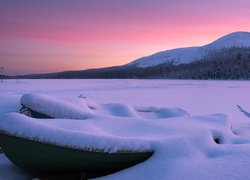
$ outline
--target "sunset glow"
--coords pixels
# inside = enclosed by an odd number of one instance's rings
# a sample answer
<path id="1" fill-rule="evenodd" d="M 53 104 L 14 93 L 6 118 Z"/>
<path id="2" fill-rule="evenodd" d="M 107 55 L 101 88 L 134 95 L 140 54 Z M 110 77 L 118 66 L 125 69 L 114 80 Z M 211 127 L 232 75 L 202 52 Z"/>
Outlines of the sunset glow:
<path id="1" fill-rule="evenodd" d="M 70 70 L 79 70 L 119 65 L 123 65 L 140 57 L 152 54 L 156 52 L 179 47 L 204 45 L 222 36 L 235 31 L 250 31 L 250 13 L 249 9 L 250 5 L 250 1 L 246 0 L 168 0 L 128 0 L 124 1 L 118 0 L 107 0 L 103 1 L 97 0 L 21 0 L 6 0 L 0 2 L 0 67 L 4 67 L 4 73 L 10 75 L 61 71 Z"/>

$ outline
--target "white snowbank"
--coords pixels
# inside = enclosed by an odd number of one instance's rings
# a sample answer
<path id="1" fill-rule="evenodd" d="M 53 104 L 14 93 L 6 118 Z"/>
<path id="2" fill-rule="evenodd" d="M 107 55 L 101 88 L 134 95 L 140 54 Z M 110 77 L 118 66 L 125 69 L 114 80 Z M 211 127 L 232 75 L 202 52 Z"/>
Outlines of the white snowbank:
<path id="1" fill-rule="evenodd" d="M 51 117 L 58 118 L 80 119 L 86 119 L 90 117 L 91 117 L 91 109 L 86 106 L 77 107 L 77 106 L 70 103 L 65 102 L 65 101 L 39 94 L 26 94 L 21 97 L 21 104 L 38 112 L 42 114 L 45 114 Z"/>
<path id="2" fill-rule="evenodd" d="M 71 102 L 56 99 L 50 96 L 28 93 L 30 94 L 24 94 L 21 98 L 21 104 L 43 114 L 60 119 L 35 119 L 16 113 L 7 114 L 0 116 L 0 119 L 4 119 L 4 121 L 0 121 L 0 130 L 9 134 L 17 136 L 60 145 L 81 149 L 100 149 L 109 152 L 114 152 L 118 150 L 137 151 L 146 151 L 153 150 L 149 143 L 153 136 L 147 136 L 155 131 L 152 129 L 148 128 L 148 132 L 145 132 L 145 128 L 151 125 L 151 121 L 139 122 L 144 118 L 149 119 L 162 118 L 160 119 L 178 117 L 188 115 L 184 110 L 175 108 L 140 107 L 133 108 L 129 105 L 113 103 L 101 105 L 91 101 L 91 108 L 89 108 L 88 101 L 82 100 L 85 103 L 78 103 L 78 107 Z M 120 134 L 120 132 L 123 132 L 126 126 L 126 133 Z M 82 119 L 82 122 L 77 122 L 76 119 Z M 114 131 L 119 132 L 117 135 Z M 122 118 L 122 122 L 118 122 Z M 136 133 L 132 133 L 135 129 Z"/>
<path id="3" fill-rule="evenodd" d="M 123 128 L 123 124 L 130 125 L 132 129 L 134 126 L 138 126 L 137 123 L 131 123 L 130 120 L 126 122 L 120 123 L 115 122 L 119 119 L 112 120 L 112 119 L 104 120 L 106 119 L 96 119 L 94 118 L 90 120 L 80 121 L 69 119 L 71 120 L 59 119 L 35 119 L 16 113 L 11 113 L 6 115 L 1 116 L 0 119 L 4 119 L 0 123 L 0 130 L 8 134 L 35 140 L 42 142 L 46 142 L 50 143 L 64 146 L 79 149 L 90 149 L 103 150 L 106 152 L 115 152 L 118 150 L 143 151 L 149 150 L 151 149 L 148 142 L 147 137 L 142 136 L 136 137 L 132 137 L 129 135 L 124 134 L 124 136 L 112 132 L 112 129 L 115 128 L 119 130 Z M 109 126 L 109 129 L 104 127 Z"/>
<path id="4" fill-rule="evenodd" d="M 111 175 L 106 176 L 99 179 L 204 179 L 249 179 L 250 175 L 250 122 L 248 117 L 237 109 L 236 104 L 241 105 L 246 111 L 250 108 L 249 99 L 250 85 L 248 81 L 198 81 L 138 80 L 65 80 L 44 80 L 37 81 L 29 80 L 21 84 L 6 83 L 0 87 L 0 129 L 12 134 L 29 138 L 36 138 L 42 141 L 78 148 L 104 149 L 109 152 L 123 149 L 140 151 L 153 150 L 154 154 L 149 159 L 142 163 Z M 65 116 L 55 119 L 35 119 L 16 113 L 4 113 L 9 112 L 17 112 L 19 107 L 19 99 L 28 90 L 33 93 L 42 93 L 46 95 L 30 94 L 29 104 L 33 101 L 33 97 L 43 97 L 48 100 L 44 105 L 52 104 L 54 110 L 58 107 L 65 109 L 69 108 L 71 113 L 86 113 L 90 115 L 83 120 L 71 120 Z M 8 167 L 11 163 L 5 160 L 5 156 L 0 154 L 0 179 L 5 177 L 2 169 L 11 171 L 13 178 L 27 176 L 21 171 L 15 171 Z M 87 98 L 76 98 L 81 94 Z M 70 86 L 64 87 L 69 82 Z"/>
<path id="5" fill-rule="evenodd" d="M 160 108 L 151 106 L 145 107 L 147 106 L 134 106 L 118 103 L 99 104 L 88 98 L 80 96 L 80 99 L 71 99 L 71 102 L 59 99 L 56 99 L 50 96 L 34 93 L 24 94 L 21 98 L 21 104 L 35 111 L 53 118 L 72 119 L 78 119 L 85 120 L 98 115 L 102 117 L 107 116 L 132 117 L 156 119 L 176 117 L 186 116 L 190 115 L 187 112 L 179 108 Z"/>

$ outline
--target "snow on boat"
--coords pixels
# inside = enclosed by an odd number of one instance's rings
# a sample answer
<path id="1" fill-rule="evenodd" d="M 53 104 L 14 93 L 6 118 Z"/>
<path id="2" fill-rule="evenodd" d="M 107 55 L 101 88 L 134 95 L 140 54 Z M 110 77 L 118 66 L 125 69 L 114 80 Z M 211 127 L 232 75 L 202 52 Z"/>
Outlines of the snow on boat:
<path id="1" fill-rule="evenodd" d="M 146 107 L 140 106 L 131 106 L 117 103 L 99 104 L 87 98 L 80 96 L 76 99 L 71 99 L 70 101 L 66 101 L 61 99 L 57 99 L 53 97 L 45 95 L 32 93 L 22 95 L 21 102 L 22 107 L 20 110 L 21 113 L 34 118 L 49 118 L 72 119 L 76 119 L 83 120 L 90 119 L 96 116 L 117 117 L 134 117 L 142 119 L 160 119 L 176 117 L 191 116 L 187 112 L 182 109 L 178 108 L 162 108 L 151 106 Z"/>
<path id="2" fill-rule="evenodd" d="M 91 175 L 87 177 L 92 177 L 97 175 L 103 175 L 115 172 L 129 167 L 142 162 L 149 158 L 153 153 L 148 146 L 136 139 L 129 139 L 122 137 L 117 137 L 114 135 L 109 135 L 109 132 L 104 132 L 100 134 L 102 126 L 98 127 L 98 122 L 95 126 L 91 125 L 92 121 L 85 120 L 87 121 L 56 119 L 47 119 L 49 120 L 32 118 L 16 113 L 10 113 L 1 117 L 0 126 L 0 146 L 3 152 L 10 161 L 17 166 L 34 174 L 69 172 L 83 172 Z M 98 121 L 98 119 L 94 119 L 93 121 Z"/>
<path id="3" fill-rule="evenodd" d="M 31 117 L 38 118 L 53 118 L 74 119 L 80 119 L 84 120 L 89 118 L 93 116 L 92 110 L 84 104 L 80 104 L 82 105 L 80 107 L 72 103 L 67 102 L 56 98 L 40 94 L 33 93 L 29 93 L 23 95 L 20 102 L 22 106 L 21 111 L 20 109 L 21 113 L 22 113 Z"/>
<path id="4" fill-rule="evenodd" d="M 0 145 L 4 153 L 11 162 L 22 169 L 26 170 L 35 174 L 46 173 L 50 173 L 70 171 L 86 172 L 88 174 L 106 174 L 118 171 L 125 168 L 132 166 L 148 159 L 152 154 L 152 152 L 121 152 L 109 153 L 99 150 L 81 150 L 70 148 L 60 146 L 47 143 L 37 142 L 37 141 L 19 137 L 15 136 L 2 132 L 0 132 Z"/>

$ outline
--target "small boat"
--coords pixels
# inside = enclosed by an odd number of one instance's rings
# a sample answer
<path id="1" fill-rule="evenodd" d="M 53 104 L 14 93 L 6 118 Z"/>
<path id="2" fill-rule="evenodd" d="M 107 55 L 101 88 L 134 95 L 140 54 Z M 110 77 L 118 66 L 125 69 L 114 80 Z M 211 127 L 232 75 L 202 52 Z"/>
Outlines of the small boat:
<path id="1" fill-rule="evenodd" d="M 22 106 L 20 110 L 21 113 L 34 118 L 39 118 L 44 119 L 48 118 L 67 119 L 74 119 L 85 120 L 93 116 L 92 110 L 88 107 L 86 106 L 82 106 L 80 107 L 72 103 L 58 99 L 48 96 L 39 94 L 35 94 L 29 93 L 31 94 L 24 94 L 21 98 L 20 102 Z"/>
<path id="2" fill-rule="evenodd" d="M 100 146 L 94 146 L 98 148 L 88 149 L 76 144 L 61 143 L 56 140 L 48 140 L 54 136 L 49 133 L 52 132 L 58 136 L 63 137 L 66 133 L 66 139 L 70 137 L 71 139 L 79 138 L 82 140 L 78 142 L 84 142 L 84 136 L 79 133 L 81 129 L 79 129 L 76 137 L 67 132 L 71 131 L 74 132 L 74 128 L 72 130 L 65 125 L 63 128 L 50 126 L 50 122 L 62 121 L 62 119 L 67 119 L 64 123 L 69 123 L 70 128 L 74 121 L 89 119 L 94 116 L 91 112 L 77 107 L 59 100 L 53 99 L 44 95 L 30 94 L 25 94 L 21 100 L 21 114 L 14 113 L 14 114 L 7 115 L 6 121 L 1 121 L 2 127 L 0 125 L 0 146 L 3 152 L 10 161 L 18 167 L 22 169 L 30 172 L 34 175 L 55 174 L 77 172 L 77 173 L 81 172 L 85 174 L 87 178 L 91 178 L 109 174 L 133 166 L 146 160 L 154 153 L 150 150 L 140 151 L 133 150 L 131 151 L 119 149 L 114 152 L 108 152 Z M 45 118 L 51 118 L 50 120 L 44 121 Z M 103 140 L 103 136 L 99 136 L 101 141 Z M 33 132 L 34 135 L 30 135 L 29 131 Z M 16 125 L 12 128 L 12 124 Z M 69 118 L 73 121 L 68 121 Z M 28 115 L 24 116 L 20 114 Z"/>
<path id="3" fill-rule="evenodd" d="M 41 142 L 31 139 L 20 137 L 0 131 L 0 146 L 3 152 L 11 162 L 17 166 L 22 169 L 38 175 L 40 174 L 73 172 L 83 172 L 87 174 L 87 178 L 90 178 L 104 175 L 116 172 L 142 162 L 149 158 L 154 152 L 126 152 L 119 151 L 112 153 L 105 152 L 101 150 L 83 150 L 70 148 L 48 143 Z"/>
<path id="4" fill-rule="evenodd" d="M 47 119 L 53 119 L 54 117 L 49 116 L 45 114 L 40 113 L 36 111 L 31 108 L 24 106 L 26 105 L 21 104 L 22 108 L 21 106 L 20 113 L 30 117 L 36 118 Z"/>

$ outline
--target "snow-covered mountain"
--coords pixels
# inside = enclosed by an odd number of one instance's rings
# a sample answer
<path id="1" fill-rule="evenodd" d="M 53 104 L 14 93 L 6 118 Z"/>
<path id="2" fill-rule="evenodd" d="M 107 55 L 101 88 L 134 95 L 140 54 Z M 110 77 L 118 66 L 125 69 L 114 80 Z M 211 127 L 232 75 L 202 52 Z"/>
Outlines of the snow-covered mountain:
<path id="1" fill-rule="evenodd" d="M 209 53 L 218 51 L 224 48 L 239 47 L 250 47 L 250 32 L 236 32 L 229 34 L 220 38 L 213 42 L 204 46 L 194 47 L 180 48 L 159 52 L 149 56 L 140 58 L 133 61 L 126 65 L 134 65 L 138 67 L 146 67 L 153 66 L 168 62 L 174 62 L 174 64 L 187 64 L 196 60 L 199 60 L 205 57 Z"/>

